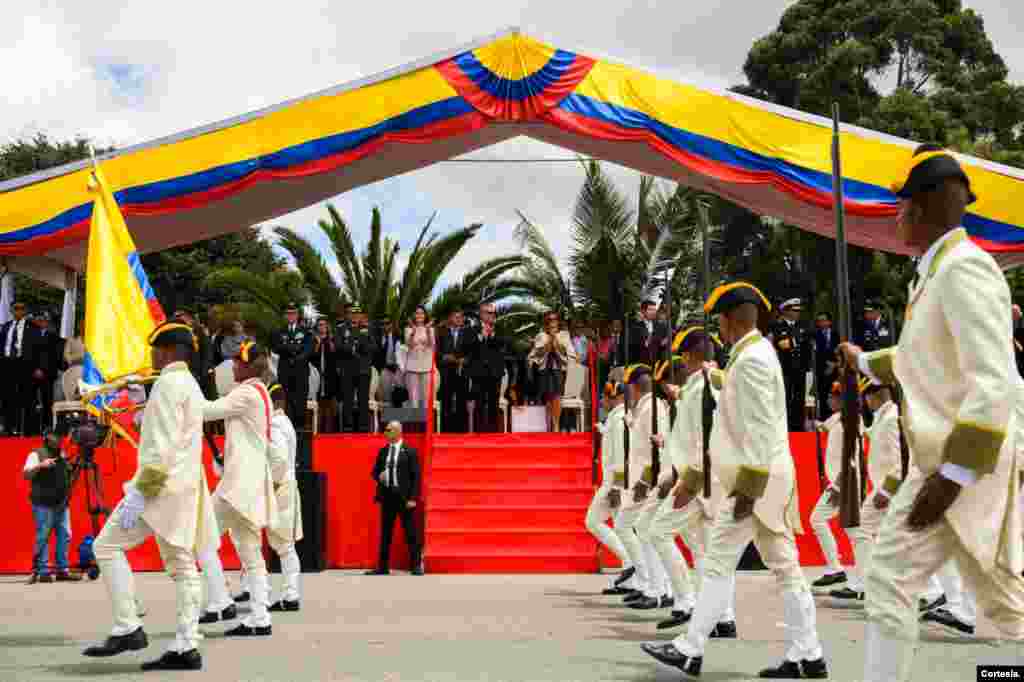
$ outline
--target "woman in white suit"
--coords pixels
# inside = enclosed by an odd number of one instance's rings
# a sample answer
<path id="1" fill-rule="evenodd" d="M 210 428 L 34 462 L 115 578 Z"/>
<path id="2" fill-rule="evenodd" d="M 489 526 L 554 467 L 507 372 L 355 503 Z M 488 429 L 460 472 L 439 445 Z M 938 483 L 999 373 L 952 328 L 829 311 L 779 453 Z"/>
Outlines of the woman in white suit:
<path id="1" fill-rule="evenodd" d="M 413 407 L 424 407 L 429 399 L 428 392 L 430 374 L 433 368 L 433 360 L 435 344 L 435 333 L 424 306 L 417 306 L 410 326 L 405 329 L 404 338 L 406 348 L 405 369 L 405 379 L 409 397 L 409 404 Z"/>
<path id="2" fill-rule="evenodd" d="M 528 358 L 529 365 L 536 373 L 538 384 L 538 391 L 543 397 L 547 410 L 549 432 L 558 432 L 561 413 L 561 399 L 564 387 L 566 373 L 570 360 L 576 360 L 577 356 L 568 331 L 562 330 L 560 316 L 556 311 L 550 311 L 544 314 L 543 323 L 544 329 L 536 337 Z"/>

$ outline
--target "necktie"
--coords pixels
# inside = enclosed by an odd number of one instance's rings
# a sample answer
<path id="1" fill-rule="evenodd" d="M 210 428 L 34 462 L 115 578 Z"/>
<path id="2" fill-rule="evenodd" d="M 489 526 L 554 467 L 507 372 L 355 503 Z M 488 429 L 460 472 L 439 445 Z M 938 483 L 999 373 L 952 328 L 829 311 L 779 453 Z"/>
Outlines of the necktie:
<path id="1" fill-rule="evenodd" d="M 389 480 L 390 487 L 397 487 L 397 477 L 396 473 L 397 461 L 397 444 L 391 446 L 391 452 L 389 456 L 390 465 Z"/>

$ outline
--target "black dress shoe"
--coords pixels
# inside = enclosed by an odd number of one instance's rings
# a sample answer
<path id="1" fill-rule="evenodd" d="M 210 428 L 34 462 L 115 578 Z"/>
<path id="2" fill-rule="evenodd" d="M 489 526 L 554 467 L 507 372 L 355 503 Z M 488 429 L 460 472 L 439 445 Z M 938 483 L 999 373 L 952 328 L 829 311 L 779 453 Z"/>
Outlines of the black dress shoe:
<path id="1" fill-rule="evenodd" d="M 709 635 L 709 638 L 718 639 L 737 639 L 737 629 L 735 621 L 724 621 L 718 623 Z"/>
<path id="2" fill-rule="evenodd" d="M 413 576 L 422 576 L 424 575 L 424 571 L 422 567 L 423 566 L 417 566 L 411 570 L 410 573 Z"/>
<path id="3" fill-rule="evenodd" d="M 827 588 L 847 581 L 847 577 L 845 572 L 840 572 L 836 573 L 826 574 L 811 584 L 811 588 Z"/>
<path id="4" fill-rule="evenodd" d="M 686 611 L 681 611 L 673 610 L 670 618 L 660 622 L 656 625 L 658 630 L 669 629 L 683 625 L 690 621 L 692 616 L 692 612 Z"/>
<path id="5" fill-rule="evenodd" d="M 186 652 L 177 652 L 169 651 L 165 653 L 158 659 L 143 663 L 141 667 L 142 671 L 156 671 L 160 670 L 179 671 L 193 671 L 202 669 L 202 659 L 200 653 L 195 648 Z"/>
<path id="6" fill-rule="evenodd" d="M 646 598 L 642 591 L 637 590 L 633 590 L 624 597 L 623 602 L 625 604 L 630 604 L 641 599 Z"/>
<path id="7" fill-rule="evenodd" d="M 778 667 L 765 669 L 758 674 L 761 679 L 824 679 L 828 677 L 827 667 L 824 657 L 813 661 L 803 660 L 799 662 L 785 661 Z"/>
<path id="8" fill-rule="evenodd" d="M 660 607 L 661 601 L 659 598 L 642 597 L 641 599 L 632 602 L 628 604 L 629 608 L 639 610 L 652 610 Z"/>
<path id="9" fill-rule="evenodd" d="M 629 589 L 620 587 L 610 587 L 603 590 L 601 594 L 607 596 L 611 596 L 626 595 L 632 592 Z"/>
<path id="10" fill-rule="evenodd" d="M 225 637 L 241 637 L 270 636 L 272 633 L 272 626 L 258 627 L 251 627 L 244 624 L 241 624 L 236 627 L 223 633 Z"/>
<path id="11" fill-rule="evenodd" d="M 944 608 L 938 608 L 922 614 L 921 621 L 935 623 L 967 635 L 974 635 L 975 631 L 975 627 L 958 618 L 948 610 Z"/>
<path id="12" fill-rule="evenodd" d="M 206 611 L 198 620 L 198 624 L 208 624 L 215 623 L 219 621 L 225 621 L 237 618 L 237 609 L 235 605 L 230 605 L 218 613 L 217 611 Z"/>
<path id="13" fill-rule="evenodd" d="M 250 601 L 251 595 L 249 591 L 244 591 L 238 595 L 233 597 L 233 601 L 236 603 L 245 603 Z"/>
<path id="14" fill-rule="evenodd" d="M 919 612 L 923 614 L 929 611 L 943 607 L 947 604 L 947 599 L 944 594 L 931 601 L 923 598 L 919 600 Z"/>
<path id="15" fill-rule="evenodd" d="M 76 582 L 82 580 L 82 575 L 79 573 L 75 573 L 73 574 L 66 570 L 57 573 L 54 579 L 58 582 Z"/>
<path id="16" fill-rule="evenodd" d="M 389 569 L 381 569 L 376 569 L 365 571 L 365 575 L 372 576 L 383 576 L 390 575 Z"/>
<path id="17" fill-rule="evenodd" d="M 678 668 L 686 676 L 690 679 L 699 679 L 702 663 L 702 657 L 690 657 L 683 654 L 676 649 L 672 643 L 661 645 L 653 643 L 645 643 L 641 645 L 643 651 L 663 664 Z"/>
<path id="18" fill-rule="evenodd" d="M 92 646 L 83 651 L 83 655 L 89 657 L 111 657 L 126 651 L 140 650 L 148 646 L 148 638 L 141 627 L 125 635 L 112 635 L 101 645 Z"/>
<path id="19" fill-rule="evenodd" d="M 657 608 L 669 608 L 673 607 L 675 603 L 674 598 L 665 595 L 660 598 L 659 607 Z"/>
<path id="20" fill-rule="evenodd" d="M 861 591 L 860 592 L 853 590 L 848 587 L 841 588 L 843 589 L 829 591 L 829 596 L 836 599 L 845 600 L 849 600 L 864 601 L 865 597 L 865 593 Z"/>
<path id="21" fill-rule="evenodd" d="M 627 581 L 634 576 L 636 571 L 635 567 L 630 567 L 621 572 L 619 576 L 615 579 L 614 584 L 615 587 L 620 587 Z"/>
<path id="22" fill-rule="evenodd" d="M 296 612 L 300 610 L 300 601 L 280 600 L 268 607 L 268 611 L 275 612 Z"/>

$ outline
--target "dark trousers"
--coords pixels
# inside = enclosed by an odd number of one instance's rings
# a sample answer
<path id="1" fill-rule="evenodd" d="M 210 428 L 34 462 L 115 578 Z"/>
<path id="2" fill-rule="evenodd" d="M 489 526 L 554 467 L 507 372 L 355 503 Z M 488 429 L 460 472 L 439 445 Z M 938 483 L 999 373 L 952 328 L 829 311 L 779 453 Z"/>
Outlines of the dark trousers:
<path id="1" fill-rule="evenodd" d="M 442 429 L 446 432 L 467 432 L 467 416 L 468 383 L 465 377 L 452 371 L 442 374 L 440 387 L 442 416 Z"/>
<path id="2" fill-rule="evenodd" d="M 341 386 L 342 418 L 342 430 L 350 430 L 360 433 L 366 433 L 370 431 L 369 408 L 369 397 L 370 375 L 354 375 L 346 372 L 345 379 Z M 358 417 L 354 416 L 354 412 L 358 414 Z"/>
<path id="3" fill-rule="evenodd" d="M 300 371 L 295 372 L 287 371 L 278 376 L 285 393 L 286 402 L 285 411 L 296 431 L 305 430 L 306 426 L 306 418 L 309 389 L 309 376 L 308 371 L 304 374 Z"/>
<path id="4" fill-rule="evenodd" d="M 806 398 L 806 376 L 804 372 L 796 371 L 783 374 L 786 393 L 786 398 L 789 432 L 801 432 L 805 430 L 804 417 Z"/>
<path id="5" fill-rule="evenodd" d="M 381 512 L 381 535 L 380 539 L 378 568 L 387 570 L 389 566 L 392 537 L 396 517 L 400 517 L 410 555 L 411 567 L 417 567 L 421 560 L 420 550 L 417 532 L 415 526 L 414 510 L 406 506 L 406 500 L 395 493 L 385 489 L 380 500 Z"/>
<path id="6" fill-rule="evenodd" d="M 34 390 L 35 384 L 32 379 L 24 359 L 16 358 L 8 358 L 3 361 L 4 378 L 3 403 L 4 422 L 7 433 L 24 433 L 28 426 L 27 421 L 32 414 L 30 407 L 34 408 L 35 398 Z"/>
<path id="7" fill-rule="evenodd" d="M 501 379 L 483 378 L 475 378 L 473 381 L 476 406 L 475 404 L 474 425 L 477 433 L 495 433 L 503 430 L 499 421 L 499 397 Z"/>
<path id="8" fill-rule="evenodd" d="M 37 395 L 42 408 L 37 417 L 34 410 L 30 411 L 26 420 L 25 435 L 37 435 L 52 426 L 53 387 L 53 377 L 46 376 L 42 381 L 34 381 L 32 392 L 28 403 L 34 408 Z"/>
<path id="9" fill-rule="evenodd" d="M 816 394 L 818 413 L 816 416 L 821 422 L 829 418 L 832 413 L 831 407 L 829 405 L 829 399 L 831 392 L 831 387 L 835 377 L 830 375 L 818 374 L 816 378 Z"/>

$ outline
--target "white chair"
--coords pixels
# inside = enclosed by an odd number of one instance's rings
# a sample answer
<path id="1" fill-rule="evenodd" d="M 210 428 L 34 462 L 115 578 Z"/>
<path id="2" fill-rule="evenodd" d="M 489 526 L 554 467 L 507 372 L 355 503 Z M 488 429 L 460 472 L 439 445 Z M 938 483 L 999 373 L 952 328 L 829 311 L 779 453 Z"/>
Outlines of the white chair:
<path id="1" fill-rule="evenodd" d="M 319 420 L 319 404 L 317 398 L 321 379 L 319 371 L 312 366 L 310 369 L 309 391 L 307 399 L 307 412 L 312 412 L 312 435 L 318 434 Z"/>
<path id="2" fill-rule="evenodd" d="M 561 402 L 562 410 L 573 410 L 576 414 L 576 430 L 579 432 L 583 430 L 583 413 L 585 409 L 585 402 L 580 398 L 586 375 L 586 367 L 575 361 L 570 361 L 567 369 L 565 385 Z"/>
<path id="3" fill-rule="evenodd" d="M 80 399 L 80 392 L 78 388 L 78 381 L 83 377 L 83 367 L 75 364 L 62 374 L 60 381 L 64 396 L 64 400 L 54 402 L 52 407 L 53 419 L 53 429 L 57 426 L 59 414 L 84 413 L 85 409 Z"/>
<path id="4" fill-rule="evenodd" d="M 372 416 L 371 425 L 371 432 L 376 432 L 379 430 L 380 414 L 383 404 L 376 399 L 377 390 L 379 382 L 379 375 L 376 368 L 371 367 L 371 375 L 369 389 L 369 402 L 368 400 L 369 411 Z"/>
<path id="5" fill-rule="evenodd" d="M 499 412 L 502 416 L 502 421 L 503 431 L 510 431 L 508 419 L 509 404 L 505 397 L 508 386 L 509 378 L 508 372 L 507 371 L 503 374 L 499 396 L 498 406 Z"/>
<path id="6" fill-rule="evenodd" d="M 438 397 L 441 386 L 440 387 L 441 382 L 439 370 L 435 367 L 433 371 L 434 393 L 434 406 L 435 428 L 435 433 L 441 433 L 441 403 Z"/>

